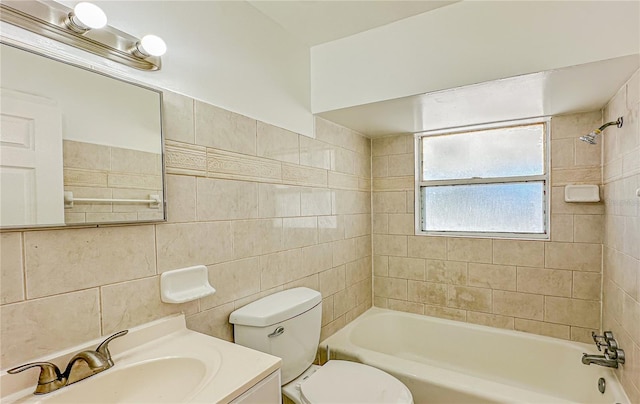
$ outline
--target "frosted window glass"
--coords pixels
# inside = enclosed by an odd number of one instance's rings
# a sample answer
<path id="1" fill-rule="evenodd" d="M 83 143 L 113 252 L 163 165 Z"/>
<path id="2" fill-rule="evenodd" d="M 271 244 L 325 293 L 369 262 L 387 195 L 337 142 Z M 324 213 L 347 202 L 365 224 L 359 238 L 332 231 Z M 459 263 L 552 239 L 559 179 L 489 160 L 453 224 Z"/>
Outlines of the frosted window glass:
<path id="1" fill-rule="evenodd" d="M 426 136 L 422 138 L 423 153 L 422 157 L 423 165 L 423 181 L 436 180 L 479 178 L 490 178 L 516 176 L 544 175 L 544 124 L 533 124 L 532 125 L 484 130 L 438 136 Z"/>
<path id="2" fill-rule="evenodd" d="M 428 231 L 538 233 L 544 233 L 544 181 L 537 182 L 522 182 L 469 185 L 438 186 L 421 188 L 423 207 L 423 230 Z"/>

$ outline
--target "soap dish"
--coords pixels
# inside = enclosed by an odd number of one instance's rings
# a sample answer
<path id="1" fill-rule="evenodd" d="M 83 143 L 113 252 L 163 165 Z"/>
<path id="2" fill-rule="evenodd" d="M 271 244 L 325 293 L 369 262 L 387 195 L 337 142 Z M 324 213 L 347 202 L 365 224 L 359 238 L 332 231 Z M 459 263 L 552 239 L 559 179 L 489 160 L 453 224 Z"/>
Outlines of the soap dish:
<path id="1" fill-rule="evenodd" d="M 160 282 L 161 284 L 161 300 L 166 303 L 183 303 L 195 300 L 215 293 L 216 291 L 210 284 L 208 280 L 208 269 L 203 265 L 194 266 L 165 272 L 161 274 Z"/>

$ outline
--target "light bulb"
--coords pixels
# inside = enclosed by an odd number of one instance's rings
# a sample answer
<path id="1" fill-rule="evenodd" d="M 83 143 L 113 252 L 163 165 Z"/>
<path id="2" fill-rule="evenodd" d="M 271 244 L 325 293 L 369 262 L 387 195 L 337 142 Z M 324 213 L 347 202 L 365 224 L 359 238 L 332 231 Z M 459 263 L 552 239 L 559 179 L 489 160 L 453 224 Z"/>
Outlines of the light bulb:
<path id="1" fill-rule="evenodd" d="M 73 11 L 69 13 L 65 23 L 68 28 L 79 34 L 83 34 L 92 29 L 96 29 L 103 28 L 107 23 L 107 18 L 105 13 L 97 6 L 91 3 L 81 2 L 75 6 Z"/>
<path id="2" fill-rule="evenodd" d="M 74 14 L 77 20 L 76 23 L 78 22 L 86 27 L 90 29 L 98 29 L 106 26 L 107 22 L 107 18 L 105 12 L 97 6 L 91 3 L 85 2 L 79 2 L 74 8 Z"/>
<path id="3" fill-rule="evenodd" d="M 146 35 L 135 45 L 140 53 L 145 56 L 154 56 L 158 57 L 163 55 L 166 53 L 167 47 L 164 41 L 159 37 L 155 35 Z"/>

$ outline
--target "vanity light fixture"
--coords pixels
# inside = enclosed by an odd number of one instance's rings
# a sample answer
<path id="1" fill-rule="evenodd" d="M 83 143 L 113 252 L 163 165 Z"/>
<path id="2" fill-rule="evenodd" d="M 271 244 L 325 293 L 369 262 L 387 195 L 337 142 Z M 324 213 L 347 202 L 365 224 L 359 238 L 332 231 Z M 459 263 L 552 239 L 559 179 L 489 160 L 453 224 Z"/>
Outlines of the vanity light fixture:
<path id="1" fill-rule="evenodd" d="M 0 4 L 0 20 L 7 23 L 63 43 L 92 53 L 110 60 L 141 70 L 159 70 L 161 66 L 161 57 L 166 51 L 167 47 L 165 43 L 160 37 L 153 35 L 146 35 L 140 39 L 107 25 L 107 16 L 98 6 L 87 2 L 81 2 L 76 5 L 73 10 L 59 3 L 43 0 L 3 0 Z"/>

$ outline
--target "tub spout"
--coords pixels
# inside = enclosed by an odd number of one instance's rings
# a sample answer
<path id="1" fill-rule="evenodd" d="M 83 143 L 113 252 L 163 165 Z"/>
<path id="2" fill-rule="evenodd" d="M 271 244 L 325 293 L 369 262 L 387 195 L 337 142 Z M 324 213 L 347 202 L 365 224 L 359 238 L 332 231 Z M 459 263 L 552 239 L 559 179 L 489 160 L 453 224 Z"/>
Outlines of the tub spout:
<path id="1" fill-rule="evenodd" d="M 589 355 L 584 353 L 582 357 L 582 363 L 586 365 L 595 364 L 606 367 L 617 368 L 619 363 L 625 364 L 624 350 L 617 349 L 614 355 L 605 350 L 604 355 Z"/>

